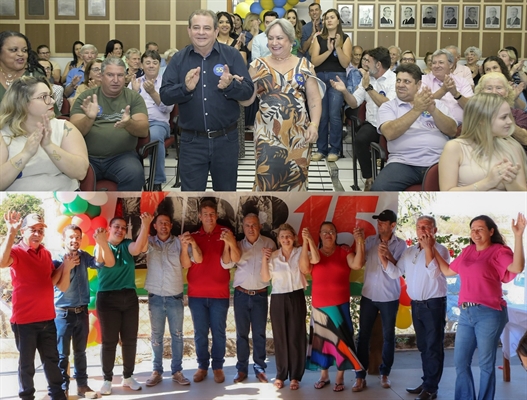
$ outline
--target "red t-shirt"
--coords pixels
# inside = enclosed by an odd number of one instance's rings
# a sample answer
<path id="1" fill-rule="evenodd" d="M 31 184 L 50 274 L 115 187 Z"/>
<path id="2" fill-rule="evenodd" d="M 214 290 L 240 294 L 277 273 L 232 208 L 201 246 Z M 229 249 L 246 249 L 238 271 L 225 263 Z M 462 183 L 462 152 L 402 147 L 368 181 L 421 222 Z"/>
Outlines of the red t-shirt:
<path id="1" fill-rule="evenodd" d="M 221 266 L 221 258 L 224 248 L 225 243 L 220 238 L 222 226 L 216 225 L 212 233 L 208 234 L 202 228 L 198 231 L 191 234 L 202 251 L 203 257 L 202 263 L 193 263 L 189 270 L 187 275 L 188 285 L 188 296 L 202 298 L 230 298 L 230 293 L 229 288 L 230 274 L 229 270 L 225 269 Z"/>
<path id="2" fill-rule="evenodd" d="M 312 279 L 312 305 L 317 308 L 339 305 L 348 302 L 350 297 L 349 282 L 349 277 L 351 270 L 348 265 L 346 258 L 350 251 L 339 246 L 337 246 L 333 254 L 328 257 L 319 251 L 320 255 L 320 262 L 314 265 L 311 273 Z"/>
<path id="3" fill-rule="evenodd" d="M 493 244 L 487 248 L 481 251 L 477 251 L 474 244 L 463 249 L 462 253 L 450 264 L 450 268 L 459 274 L 461 282 L 458 304 L 465 302 L 473 302 L 484 305 L 492 309 L 501 310 L 501 307 L 506 305 L 506 301 L 502 298 L 502 283 L 510 282 L 517 275 L 506 270 L 513 261 L 513 251 L 507 246 L 499 244 Z"/>
<path id="4" fill-rule="evenodd" d="M 13 260 L 10 270 L 13 288 L 12 303 L 12 307 L 13 313 L 10 322 L 18 324 L 24 324 L 52 320 L 55 318 L 54 296 L 54 288 L 51 277 L 54 267 L 50 252 L 41 245 L 35 251 L 23 242 L 12 247 L 10 254 Z"/>

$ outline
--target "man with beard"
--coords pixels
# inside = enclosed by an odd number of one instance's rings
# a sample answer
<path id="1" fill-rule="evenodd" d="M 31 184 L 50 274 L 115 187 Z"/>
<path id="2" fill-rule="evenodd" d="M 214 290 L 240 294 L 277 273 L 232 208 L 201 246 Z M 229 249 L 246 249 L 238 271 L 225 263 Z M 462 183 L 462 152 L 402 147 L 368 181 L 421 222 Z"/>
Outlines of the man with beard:
<path id="1" fill-rule="evenodd" d="M 99 268 L 103 266 L 112 267 L 115 263 L 115 259 L 109 247 L 107 231 L 102 228 L 96 230 L 94 236 L 97 245 L 95 250 L 101 262 L 80 248 L 83 233 L 80 227 L 72 224 L 65 227 L 62 234 L 64 250 L 54 262 L 56 269 L 62 264 L 66 256 L 70 256 L 74 261 L 69 268 L 64 268 L 61 277 L 55 286 L 55 308 L 56 314 L 55 323 L 57 330 L 57 346 L 59 354 L 59 365 L 63 378 L 62 388 L 68 394 L 70 381 L 69 370 L 69 360 L 71 344 L 73 343 L 74 357 L 74 378 L 77 382 L 77 397 L 96 398 L 97 394 L 88 386 L 86 351 L 89 329 L 88 304 L 90 303 L 90 292 L 87 268 Z"/>

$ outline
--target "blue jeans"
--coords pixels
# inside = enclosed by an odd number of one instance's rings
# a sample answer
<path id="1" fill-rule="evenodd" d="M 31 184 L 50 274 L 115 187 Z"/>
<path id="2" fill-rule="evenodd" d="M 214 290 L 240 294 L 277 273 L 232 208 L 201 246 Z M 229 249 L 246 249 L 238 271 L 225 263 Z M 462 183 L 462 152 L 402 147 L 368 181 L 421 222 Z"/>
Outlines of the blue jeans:
<path id="1" fill-rule="evenodd" d="M 267 366 L 265 361 L 266 357 L 266 328 L 268 309 L 268 296 L 267 292 L 251 295 L 235 290 L 234 293 L 234 311 L 236 327 L 236 340 L 237 362 L 236 367 L 239 372 L 248 373 L 248 368 L 250 352 L 249 339 L 249 332 L 252 328 L 254 370 L 256 374 L 264 372 Z"/>
<path id="2" fill-rule="evenodd" d="M 38 350 L 48 384 L 48 393 L 52 400 L 65 400 L 66 398 L 62 385 L 62 376 L 58 366 L 57 336 L 55 324 L 53 320 L 24 324 L 11 324 L 14 333 L 16 346 L 19 352 L 18 381 L 19 379 L 19 398 L 29 400 L 34 399 L 35 389 L 34 384 L 35 366 L 34 364 L 36 351 Z"/>
<path id="3" fill-rule="evenodd" d="M 73 343 L 74 365 L 74 377 L 77 382 L 77 386 L 87 386 L 88 381 L 86 351 L 89 329 L 89 317 L 87 307 L 84 311 L 77 314 L 63 310 L 56 309 L 56 314 L 55 323 L 57 331 L 57 344 L 59 356 L 59 366 L 63 379 L 62 387 L 65 391 L 69 389 L 70 376 L 68 375 L 69 367 L 68 369 L 71 343 Z"/>
<path id="4" fill-rule="evenodd" d="M 229 299 L 206 298 L 188 297 L 188 304 L 190 309 L 194 327 L 194 336 L 198 366 L 199 369 L 207 370 L 212 356 L 212 370 L 223 369 L 226 346 L 226 322 L 229 305 Z M 212 346 L 210 354 L 208 348 L 208 334 L 210 329 L 212 336 Z"/>
<path id="5" fill-rule="evenodd" d="M 89 157 L 89 163 L 93 166 L 97 180 L 107 179 L 117 183 L 117 187 L 118 191 L 141 191 L 145 183 L 144 170 L 138 154 L 135 152 L 126 152 L 112 157 L 102 158 Z"/>
<path id="6" fill-rule="evenodd" d="M 385 165 L 373 183 L 371 190 L 374 191 L 403 191 L 411 185 L 420 184 L 422 183 L 425 173 L 428 167 L 412 166 L 400 163 L 394 162 Z"/>
<path id="7" fill-rule="evenodd" d="M 444 362 L 444 333 L 446 317 L 446 297 L 434 298 L 423 301 L 416 301 L 412 300 L 411 304 L 412 316 L 412 320 L 416 336 L 417 347 L 421 354 L 423 374 L 422 381 L 423 389 L 431 393 L 437 392 L 439 383 L 442 375 Z"/>
<path id="8" fill-rule="evenodd" d="M 316 76 L 326 84 L 326 92 L 322 100 L 322 111 L 319 129 L 319 135 L 317 141 L 318 152 L 324 155 L 333 154 L 340 155 L 343 123 L 342 118 L 343 94 L 331 86 L 330 80 L 336 80 L 337 75 L 343 82 L 346 82 L 346 72 L 318 72 Z M 329 139 L 328 136 L 328 129 L 329 131 Z"/>
<path id="9" fill-rule="evenodd" d="M 395 343 L 395 326 L 397 313 L 399 304 L 399 300 L 384 302 L 377 302 L 363 296 L 360 302 L 360 309 L 359 332 L 357 344 L 357 357 L 365 369 L 357 372 L 355 377 L 365 379 L 369 364 L 369 360 L 370 340 L 373 328 L 378 312 L 380 312 L 383 334 L 382 362 L 380 366 L 380 375 L 389 375 L 394 361 Z"/>
<path id="10" fill-rule="evenodd" d="M 236 191 L 239 145 L 237 127 L 226 135 L 211 139 L 184 131 L 181 134 L 181 143 L 179 163 L 181 178 L 181 191 L 205 191 L 209 170 L 211 175 L 213 188 L 214 191 Z"/>
<path id="11" fill-rule="evenodd" d="M 160 296 L 153 294 L 149 294 L 148 297 L 149 303 L 148 303 L 151 325 L 151 342 L 153 353 L 153 370 L 163 374 L 163 340 L 165 329 L 165 323 L 167 319 L 171 338 L 172 361 L 171 362 L 171 375 L 182 370 L 183 338 L 183 322 L 184 314 L 183 295 L 171 296 Z"/>
<path id="12" fill-rule="evenodd" d="M 156 171 L 154 179 L 154 184 L 161 184 L 166 182 L 165 165 L 165 148 L 164 143 L 165 139 L 170 136 L 170 127 L 168 123 L 157 121 L 149 121 L 150 129 L 150 134 L 151 142 L 158 141 L 158 146 L 156 166 Z"/>
<path id="13" fill-rule="evenodd" d="M 476 395 L 471 367 L 472 357 L 477 346 L 480 372 L 480 384 L 478 400 L 489 400 L 494 399 L 496 382 L 495 367 L 496 355 L 499 338 L 508 320 L 507 308 L 503 307 L 501 311 L 481 305 L 461 309 L 455 341 L 454 360 L 456 371 L 455 400 L 476 400 Z"/>

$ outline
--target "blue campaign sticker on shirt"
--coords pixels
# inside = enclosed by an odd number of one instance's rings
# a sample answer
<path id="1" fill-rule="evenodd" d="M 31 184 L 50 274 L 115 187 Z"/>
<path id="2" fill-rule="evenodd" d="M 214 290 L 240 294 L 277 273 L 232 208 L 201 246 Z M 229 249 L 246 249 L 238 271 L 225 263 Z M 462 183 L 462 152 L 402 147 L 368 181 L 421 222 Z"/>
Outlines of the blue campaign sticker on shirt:
<path id="1" fill-rule="evenodd" d="M 379 91 L 379 95 L 380 94 L 386 97 L 386 93 L 383 91 Z"/>
<path id="2" fill-rule="evenodd" d="M 22 170 L 15 179 L 19 179 L 22 178 L 23 174 Z"/>
<path id="3" fill-rule="evenodd" d="M 99 107 L 99 110 L 97 116 L 101 116 L 103 112 L 102 106 L 101 105 L 97 106 Z"/>
<path id="4" fill-rule="evenodd" d="M 224 65 L 222 64 L 218 64 L 213 67 L 213 73 L 217 76 L 221 76 L 223 73 L 224 69 Z"/>
<path id="5" fill-rule="evenodd" d="M 300 74 L 295 74 L 294 78 L 298 84 L 298 85 L 303 86 L 305 84 L 305 80 L 303 75 L 299 73 Z"/>

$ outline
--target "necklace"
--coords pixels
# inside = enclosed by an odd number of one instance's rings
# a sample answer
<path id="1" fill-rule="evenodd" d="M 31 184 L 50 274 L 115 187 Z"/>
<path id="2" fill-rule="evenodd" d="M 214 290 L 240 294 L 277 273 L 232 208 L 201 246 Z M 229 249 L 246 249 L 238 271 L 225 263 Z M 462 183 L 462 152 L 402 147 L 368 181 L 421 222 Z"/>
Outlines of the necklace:
<path id="1" fill-rule="evenodd" d="M 14 80 L 18 78 L 18 76 L 17 75 L 21 72 L 19 71 L 13 74 L 6 74 L 0 66 L 0 71 L 4 77 L 6 84 L 8 87 L 12 84 Z"/>
<path id="2" fill-rule="evenodd" d="M 284 58 L 278 57 L 276 57 L 271 55 L 271 58 L 277 61 L 283 61 L 288 59 L 292 56 L 291 55 L 290 53 L 287 57 L 282 57 Z"/>
<path id="3" fill-rule="evenodd" d="M 336 248 L 335 246 L 331 251 L 326 251 L 322 249 L 324 248 L 320 248 L 320 251 L 327 257 L 331 256 L 334 252 L 335 252 Z"/>
<path id="4" fill-rule="evenodd" d="M 414 257 L 412 261 L 413 264 L 415 265 L 417 261 L 419 255 L 423 249 L 420 247 L 418 247 L 419 250 L 417 252 Z"/>

